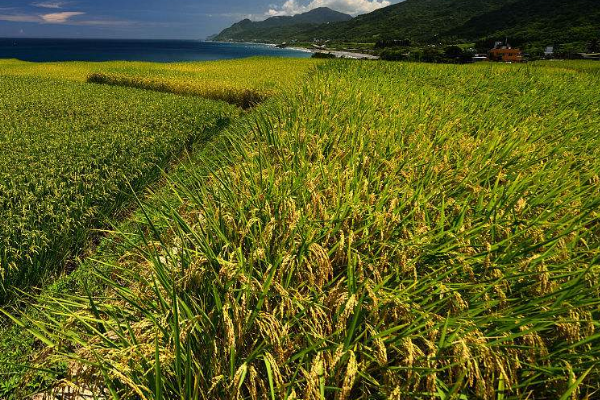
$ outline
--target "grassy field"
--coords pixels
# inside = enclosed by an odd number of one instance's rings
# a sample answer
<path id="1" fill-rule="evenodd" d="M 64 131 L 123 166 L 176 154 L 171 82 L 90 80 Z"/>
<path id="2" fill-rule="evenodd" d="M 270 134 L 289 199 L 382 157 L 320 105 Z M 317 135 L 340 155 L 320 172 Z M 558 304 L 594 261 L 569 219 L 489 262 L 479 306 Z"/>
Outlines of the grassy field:
<path id="1" fill-rule="evenodd" d="M 84 83 L 98 69 L 122 76 L 136 73 L 154 81 L 176 79 L 179 85 L 195 88 L 192 94 L 242 105 L 237 99 L 250 97 L 255 104 L 287 88 L 313 65 L 312 61 L 285 62 L 281 60 L 253 59 L 211 63 L 157 64 L 116 62 L 99 64 L 89 63 L 62 63 L 40 64 L 0 59 L 0 114 L 5 122 L 0 132 L 0 146 L 6 150 L 0 158 L 0 216 L 4 222 L 0 227 L 0 264 L 1 286 L 23 286 L 63 263 L 84 244 L 91 229 L 100 227 L 100 221 L 120 209 L 131 194 L 153 180 L 171 159 L 200 139 L 205 139 L 224 127 L 240 113 L 237 109 L 221 103 L 121 88 L 103 87 Z M 271 73 L 258 74 L 260 69 Z M 220 86 L 218 93 L 211 89 Z"/>
<path id="2" fill-rule="evenodd" d="M 204 138 L 225 125 L 238 111 L 232 106 L 153 93 L 149 94 L 129 89 L 111 89 L 90 85 L 43 80 L 38 78 L 0 76 L 0 113 L 4 122 L 0 132 L 0 147 L 4 150 L 0 159 L 0 227 L 0 268 L 2 287 L 20 285 L 51 271 L 85 243 L 91 228 L 98 227 L 101 220 L 119 209 L 132 194 L 132 189 L 139 190 L 155 177 L 169 161 L 197 140 Z"/>
<path id="3" fill-rule="evenodd" d="M 165 64 L 138 62 L 116 62 L 94 63 L 77 62 L 69 63 L 31 63 L 14 60 L 0 60 L 0 66 L 3 75 L 22 76 L 35 76 L 63 80 L 109 84 L 117 86 L 126 86 L 171 93 L 192 95 L 225 101 L 243 107 L 254 105 L 284 90 L 290 89 L 298 84 L 298 78 L 319 62 L 311 59 L 290 61 L 285 59 L 269 58 L 254 58 L 250 60 L 233 60 L 213 62 L 196 62 Z"/>
<path id="4" fill-rule="evenodd" d="M 65 291 L 59 288 L 44 294 L 35 313 L 16 318 L 16 326 L 30 333 L 38 350 L 28 357 L 33 366 L 72 384 L 115 398 L 180 399 L 240 398 L 257 399 L 399 399 L 403 398 L 560 399 L 593 398 L 600 389 L 600 130 L 599 65 L 591 63 L 459 66 L 335 61 L 320 65 L 301 85 L 247 112 L 167 178 L 164 188 L 141 195 L 139 210 L 109 236 Z M 37 375 L 26 374 L 21 386 L 31 385 Z"/>

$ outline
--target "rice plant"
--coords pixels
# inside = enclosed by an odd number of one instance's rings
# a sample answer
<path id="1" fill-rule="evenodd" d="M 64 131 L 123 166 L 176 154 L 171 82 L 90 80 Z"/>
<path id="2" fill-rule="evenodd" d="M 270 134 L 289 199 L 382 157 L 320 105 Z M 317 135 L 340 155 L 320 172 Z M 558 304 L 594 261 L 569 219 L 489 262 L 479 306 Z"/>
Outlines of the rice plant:
<path id="1" fill-rule="evenodd" d="M 168 193 L 159 192 L 140 204 L 138 228 L 113 234 L 123 251 L 114 263 L 98 258 L 97 278 L 108 290 L 97 295 L 84 292 L 52 297 L 39 306 L 43 318 L 15 320 L 44 343 L 36 369 L 68 361 L 67 383 L 115 398 L 170 399 L 398 399 L 409 398 L 556 399 L 594 398 L 600 389 L 599 277 L 600 245 L 600 104 L 597 75 L 541 65 L 519 66 L 487 65 L 461 66 L 351 62 L 332 62 L 321 66 L 297 93 L 271 101 L 248 114 L 182 172 L 169 178 Z"/>
<path id="2" fill-rule="evenodd" d="M 0 128 L 0 233 L 0 301 L 4 299 L 10 288 L 39 284 L 40 278 L 53 273 L 58 266 L 62 267 L 70 257 L 80 253 L 91 231 L 102 226 L 104 220 L 119 210 L 131 196 L 132 187 L 137 190 L 158 177 L 160 170 L 185 149 L 222 127 L 239 112 L 232 106 L 197 99 L 191 100 L 156 93 L 148 94 L 129 89 L 101 87 L 77 83 L 59 82 L 28 77 L 0 76 L 0 114 L 3 122 Z"/>
<path id="3" fill-rule="evenodd" d="M 133 78 L 143 78 L 155 81 L 164 81 L 183 86 L 200 88 L 204 85 L 215 87 L 219 84 L 229 87 L 243 88 L 257 90 L 273 90 L 297 87 L 306 73 L 321 62 L 317 60 L 253 57 L 253 58 L 207 62 L 164 63 L 130 62 L 119 61 L 98 63 L 92 62 L 31 63 L 15 60 L 0 60 L 0 68 L 4 76 L 22 76 L 45 78 L 56 80 L 84 82 L 93 74 L 113 74 Z"/>
<path id="4" fill-rule="evenodd" d="M 135 76 L 127 76 L 115 74 L 95 73 L 89 76 L 87 81 L 91 83 L 130 87 L 134 88 L 185 95 L 193 95 L 210 99 L 224 101 L 238 106 L 244 108 L 249 108 L 258 104 L 274 94 L 273 90 L 258 90 L 244 87 L 243 85 L 239 86 L 231 86 L 220 82 L 208 84 L 206 82 L 200 85 L 195 82 L 188 82 L 177 79 L 170 81 L 164 81 Z"/>
<path id="5" fill-rule="evenodd" d="M 257 57 L 247 59 L 210 62 L 167 63 L 163 64 L 140 62 L 108 62 L 102 63 L 84 62 L 50 63 L 31 63 L 14 60 L 0 60 L 0 67 L 3 75 L 12 76 L 42 77 L 58 80 L 99 83 L 187 95 L 194 95 L 211 99 L 225 101 L 244 108 L 248 108 L 261 102 L 270 97 L 283 91 L 298 87 L 303 76 L 321 61 L 316 60 L 286 59 Z"/>

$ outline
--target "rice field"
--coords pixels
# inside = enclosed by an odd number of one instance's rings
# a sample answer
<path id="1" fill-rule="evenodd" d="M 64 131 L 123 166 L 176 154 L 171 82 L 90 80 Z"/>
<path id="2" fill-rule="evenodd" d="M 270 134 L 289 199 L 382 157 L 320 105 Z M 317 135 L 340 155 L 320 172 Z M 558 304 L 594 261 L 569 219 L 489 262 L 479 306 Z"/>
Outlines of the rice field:
<path id="1" fill-rule="evenodd" d="M 571 63 L 568 69 L 547 65 L 439 65 L 336 61 L 320 64 L 298 88 L 257 107 L 242 116 L 168 178 L 165 187 L 144 197 L 131 221 L 107 237 L 110 253 L 98 253 L 89 260 L 94 266 L 86 278 L 102 288 L 91 294 L 82 283 L 67 293 L 47 293 L 35 317 L 13 317 L 16 325 L 33 336 L 41 349 L 29 358 L 36 370 L 55 371 L 58 388 L 68 385 L 118 399 L 549 399 L 594 399 L 600 389 L 600 104 L 597 89 L 600 77 L 592 64 Z"/>
<path id="2" fill-rule="evenodd" d="M 37 282 L 39 277 L 48 274 L 78 251 L 93 228 L 101 228 L 101 221 L 119 210 L 136 189 L 140 189 L 155 178 L 168 162 L 194 143 L 219 129 L 239 112 L 233 107 L 223 104 L 124 89 L 112 89 L 77 83 L 58 82 L 37 78 L 0 76 L 0 113 L 3 123 L 0 129 L 0 221 L 0 273 L 3 298 L 9 288 Z"/>
<path id="3" fill-rule="evenodd" d="M 2 74 L 16 76 L 36 76 L 62 80 L 108 84 L 116 86 L 125 86 L 184 95 L 190 95 L 225 101 L 246 108 L 261 102 L 274 95 L 297 87 L 302 76 L 321 62 L 317 60 L 294 60 L 256 57 L 248 59 L 207 62 L 195 62 L 162 64 L 139 62 L 110 62 L 100 63 L 78 62 L 56 63 L 31 63 L 14 60 L 0 60 L 0 68 Z"/>
<path id="4" fill-rule="evenodd" d="M 142 189 L 175 156 L 199 139 L 205 138 L 222 128 L 240 113 L 235 108 L 200 100 L 84 84 L 100 74 L 93 71 L 100 70 L 121 77 L 135 74 L 151 89 L 227 101 L 235 105 L 248 107 L 290 87 L 316 63 L 309 60 L 294 63 L 284 60 L 258 59 L 203 63 L 161 64 L 122 62 L 96 63 L 75 62 L 67 63 L 31 63 L 14 60 L 0 60 L 0 114 L 5 122 L 0 131 L 0 147 L 6 150 L 0 159 L 0 215 L 6 223 L 0 228 L 0 286 L 18 286 L 52 270 L 55 265 L 62 263 L 86 240 L 90 227 L 98 228 L 100 220 L 119 210 L 126 199 L 131 197 L 132 189 Z M 150 85 L 163 85 L 160 90 Z M 164 89 L 174 85 L 176 90 Z"/>

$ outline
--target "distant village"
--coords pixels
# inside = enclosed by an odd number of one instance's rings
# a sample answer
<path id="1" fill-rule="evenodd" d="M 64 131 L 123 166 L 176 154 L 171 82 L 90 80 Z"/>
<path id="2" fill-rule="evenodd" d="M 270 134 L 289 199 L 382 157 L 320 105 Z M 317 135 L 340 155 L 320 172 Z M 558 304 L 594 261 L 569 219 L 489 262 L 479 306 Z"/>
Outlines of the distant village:
<path id="1" fill-rule="evenodd" d="M 472 62 L 480 62 L 489 61 L 511 63 L 520 63 L 528 61 L 526 55 L 518 48 L 513 48 L 507 41 L 497 41 L 492 49 L 489 50 L 487 54 L 475 54 L 472 58 Z M 576 58 L 600 61 L 600 52 L 591 52 L 589 53 L 576 53 Z M 547 46 L 544 51 L 544 58 L 549 59 L 555 58 L 555 50 L 554 46 Z"/>
<path id="2" fill-rule="evenodd" d="M 488 51 L 482 52 L 485 47 L 480 45 L 468 48 L 462 45 L 435 45 L 421 46 L 412 44 L 410 40 L 379 40 L 373 48 L 350 48 L 338 43 L 333 43 L 328 40 L 315 39 L 312 43 L 307 46 L 314 53 L 315 58 L 327 58 L 331 57 L 369 59 L 381 59 L 391 61 L 414 61 L 440 63 L 468 63 L 489 62 L 522 63 L 532 60 L 547 59 L 583 59 L 600 61 L 600 49 L 597 41 L 592 41 L 588 46 L 588 52 L 574 52 L 565 50 L 563 45 L 559 47 L 552 45 L 546 46 L 543 51 L 539 50 L 532 54 L 528 54 L 518 47 L 513 47 L 507 39 L 493 43 Z M 298 46 L 300 44 L 292 42 L 278 45 L 280 47 Z"/>

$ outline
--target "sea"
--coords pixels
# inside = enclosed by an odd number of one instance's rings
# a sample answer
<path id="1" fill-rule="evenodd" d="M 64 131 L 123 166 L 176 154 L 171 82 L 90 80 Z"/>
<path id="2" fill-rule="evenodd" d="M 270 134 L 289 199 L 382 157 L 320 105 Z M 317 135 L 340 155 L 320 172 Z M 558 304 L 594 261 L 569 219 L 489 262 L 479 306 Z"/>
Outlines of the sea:
<path id="1" fill-rule="evenodd" d="M 261 56 L 307 58 L 311 56 L 310 52 L 286 48 L 282 49 L 272 45 L 241 43 L 232 43 L 210 42 L 187 40 L 114 40 L 80 39 L 12 39 L 0 38 L 0 58 L 10 58 L 34 62 L 83 61 L 137 61 L 160 62 L 209 61 L 215 60 L 232 59 Z"/>

